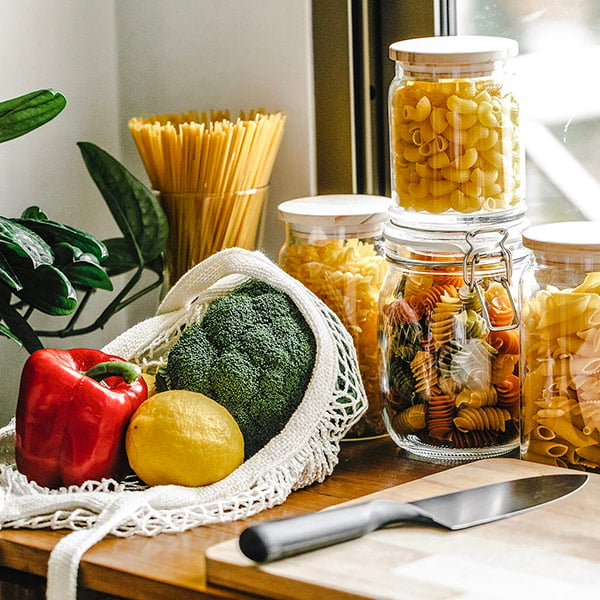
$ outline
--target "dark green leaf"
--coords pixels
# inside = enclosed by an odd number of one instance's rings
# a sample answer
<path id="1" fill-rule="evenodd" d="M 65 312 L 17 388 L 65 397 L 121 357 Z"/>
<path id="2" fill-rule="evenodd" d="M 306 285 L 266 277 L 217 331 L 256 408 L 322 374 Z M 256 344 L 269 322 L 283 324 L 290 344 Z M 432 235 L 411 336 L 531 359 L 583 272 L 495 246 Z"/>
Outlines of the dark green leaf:
<path id="1" fill-rule="evenodd" d="M 48 218 L 46 214 L 40 207 L 36 206 L 32 206 L 25 209 L 21 215 L 21 219 L 33 219 L 46 221 Z"/>
<path id="2" fill-rule="evenodd" d="M 2 252 L 0 252 L 0 279 L 13 290 L 17 290 L 21 289 L 21 285 L 9 262 Z"/>
<path id="3" fill-rule="evenodd" d="M 152 261 L 145 266 L 152 271 L 162 276 L 165 272 L 165 258 L 164 254 L 162 254 Z"/>
<path id="4" fill-rule="evenodd" d="M 0 103 L 0 142 L 8 141 L 25 134 L 39 127 L 52 119 L 62 111 L 66 104 L 66 98 L 61 94 L 52 90 L 39 90 L 16 98 L 9 100 Z"/>
<path id="5" fill-rule="evenodd" d="M 119 162 L 99 147 L 89 142 L 78 142 L 86 166 L 107 204 L 125 239 L 129 245 L 132 254 L 139 255 L 144 264 L 151 261 L 164 251 L 168 234 L 168 224 L 164 213 L 155 195 Z"/>
<path id="6" fill-rule="evenodd" d="M 108 258 L 103 262 L 103 266 L 108 272 L 110 276 L 115 276 L 140 267 L 135 251 L 131 247 L 129 243 L 123 238 L 110 238 L 103 241 L 108 250 Z"/>
<path id="7" fill-rule="evenodd" d="M 73 227 L 49 220 L 29 218 L 12 219 L 11 220 L 33 231 L 52 246 L 65 242 L 77 247 L 82 251 L 93 254 L 100 262 L 107 258 L 108 252 L 104 244 L 93 236 Z"/>
<path id="8" fill-rule="evenodd" d="M 0 334 L 9 338 L 15 341 L 21 345 L 23 345 L 23 344 L 20 338 L 12 333 L 10 329 L 5 326 L 1 323 L 0 324 Z"/>
<path id="9" fill-rule="evenodd" d="M 67 243 L 63 242 L 54 248 L 56 259 L 55 265 L 66 275 L 75 287 L 101 289 L 111 291 L 113 288 L 110 278 L 95 256 L 89 253 L 83 252 L 78 248 Z"/>
<path id="10" fill-rule="evenodd" d="M 33 268 L 43 264 L 53 264 L 54 258 L 51 248 L 42 238 L 26 227 L 21 225 L 13 220 L 0 217 L 0 247 L 8 248 L 14 252 L 19 256 L 27 258 L 31 261 Z"/>
<path id="11" fill-rule="evenodd" d="M 77 306 L 77 298 L 75 290 L 66 275 L 54 266 L 48 265 L 41 265 L 36 270 L 15 268 L 15 272 L 22 284 L 23 288 L 15 293 L 19 298 L 38 310 L 50 315 L 66 315 L 72 313 Z"/>

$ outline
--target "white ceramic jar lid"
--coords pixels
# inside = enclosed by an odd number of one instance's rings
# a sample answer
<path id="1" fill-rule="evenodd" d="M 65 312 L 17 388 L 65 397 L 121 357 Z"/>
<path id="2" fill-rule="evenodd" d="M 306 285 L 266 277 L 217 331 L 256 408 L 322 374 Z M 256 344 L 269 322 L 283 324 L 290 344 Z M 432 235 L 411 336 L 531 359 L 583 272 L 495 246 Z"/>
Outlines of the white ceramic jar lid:
<path id="1" fill-rule="evenodd" d="M 337 194 L 333 195 L 320 195 L 295 199 L 283 202 L 278 207 L 278 215 L 281 220 L 292 225 L 296 230 L 309 233 L 317 228 L 322 231 L 332 233 L 341 232 L 347 235 L 361 236 L 366 237 L 380 234 L 392 202 L 391 198 L 376 195 L 356 194 Z"/>
<path id="2" fill-rule="evenodd" d="M 551 223 L 530 227 L 523 232 L 523 245 L 535 252 L 552 252 L 564 255 L 588 254 L 592 252 L 600 252 L 600 223 L 593 221 L 572 221 Z"/>
<path id="3" fill-rule="evenodd" d="M 455 66 L 488 63 L 510 59 L 518 54 L 518 43 L 513 39 L 491 36 L 463 35 L 459 36 L 442 36 L 408 39 L 392 43 L 389 49 L 389 58 L 402 63 L 408 63 L 414 66 L 434 67 L 439 66 Z"/>

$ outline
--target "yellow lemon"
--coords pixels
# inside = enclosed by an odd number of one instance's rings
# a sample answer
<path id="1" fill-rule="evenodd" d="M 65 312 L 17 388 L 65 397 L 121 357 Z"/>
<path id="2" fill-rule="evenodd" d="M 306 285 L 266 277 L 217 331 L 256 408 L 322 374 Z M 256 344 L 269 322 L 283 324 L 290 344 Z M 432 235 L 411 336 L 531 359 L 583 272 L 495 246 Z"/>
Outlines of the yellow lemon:
<path id="1" fill-rule="evenodd" d="M 140 375 L 146 383 L 148 392 L 147 395 L 148 397 L 156 393 L 156 387 L 155 376 L 145 372 Z"/>
<path id="2" fill-rule="evenodd" d="M 225 408 L 203 394 L 182 390 L 171 390 L 151 395 L 135 412 L 129 424 L 126 435 L 126 450 L 131 468 L 148 485 L 174 484 L 195 487 L 213 483 L 225 477 L 244 461 L 244 440 L 237 423 Z"/>

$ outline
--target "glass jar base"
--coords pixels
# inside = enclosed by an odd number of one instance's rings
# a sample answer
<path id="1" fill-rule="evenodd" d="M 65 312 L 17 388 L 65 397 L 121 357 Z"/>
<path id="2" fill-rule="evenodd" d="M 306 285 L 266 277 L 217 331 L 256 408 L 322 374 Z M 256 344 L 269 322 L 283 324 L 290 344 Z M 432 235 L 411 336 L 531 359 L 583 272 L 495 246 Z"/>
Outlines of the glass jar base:
<path id="1" fill-rule="evenodd" d="M 453 448 L 428 444 L 413 435 L 399 436 L 393 432 L 391 436 L 394 442 L 402 449 L 416 458 L 432 462 L 447 463 L 462 463 L 489 458 L 495 458 L 507 455 L 519 449 L 519 440 L 517 439 L 503 444 L 486 447 L 460 448 Z"/>

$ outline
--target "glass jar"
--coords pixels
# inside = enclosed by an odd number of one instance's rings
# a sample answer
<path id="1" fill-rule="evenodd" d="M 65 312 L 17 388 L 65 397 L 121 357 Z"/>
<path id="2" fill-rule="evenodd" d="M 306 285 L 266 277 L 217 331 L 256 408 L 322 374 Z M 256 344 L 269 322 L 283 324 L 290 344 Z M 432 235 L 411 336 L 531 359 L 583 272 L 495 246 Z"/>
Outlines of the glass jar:
<path id="1" fill-rule="evenodd" d="M 519 276 L 527 254 L 521 243 L 521 232 L 528 224 L 523 211 L 517 219 L 504 216 L 466 218 L 462 224 L 416 228 L 403 223 L 401 211 L 393 207 L 384 232 L 388 273 L 380 294 L 380 338 L 384 421 L 393 440 L 404 450 L 427 459 L 443 461 L 464 461 L 506 454 L 519 447 L 519 343 L 517 297 Z"/>
<path id="2" fill-rule="evenodd" d="M 356 348 L 360 371 L 369 405 L 367 411 L 346 437 L 362 439 L 382 435 L 386 433 L 381 414 L 380 387 L 378 363 L 377 334 L 379 290 L 384 279 L 387 266 L 383 251 L 382 231 L 391 199 L 377 196 L 363 195 L 327 195 L 290 200 L 278 206 L 279 217 L 286 223 L 286 239 L 279 255 L 279 264 L 288 273 L 299 280 L 310 289 L 335 312 L 352 337 Z"/>
<path id="3" fill-rule="evenodd" d="M 455 214 L 509 211 L 517 218 L 524 200 L 524 163 L 519 124 L 519 106 L 514 93 L 510 61 L 518 52 L 518 42 L 506 38 L 483 36 L 443 36 L 404 40 L 390 45 L 389 55 L 395 62 L 395 76 L 389 88 L 389 109 L 392 193 L 393 201 L 401 208 L 412 213 L 410 217 L 428 223 L 435 222 L 431 215 L 443 215 L 445 219 Z"/>
<path id="4" fill-rule="evenodd" d="M 589 471 L 600 471 L 600 241 L 597 222 L 569 222 L 535 226 L 524 232 L 523 243 L 533 252 L 533 258 L 522 276 L 520 299 L 522 310 L 522 433 L 521 456 L 528 460 Z"/>

